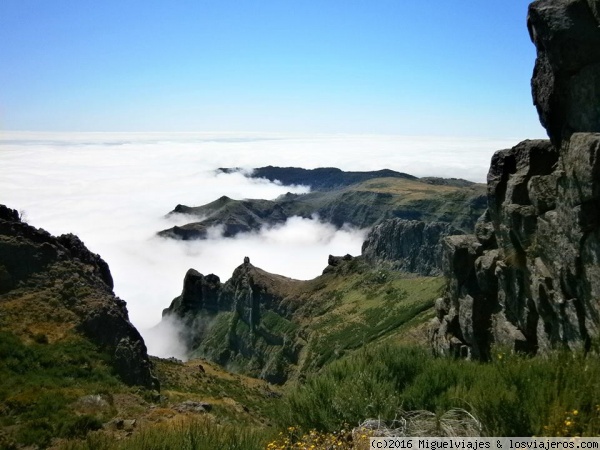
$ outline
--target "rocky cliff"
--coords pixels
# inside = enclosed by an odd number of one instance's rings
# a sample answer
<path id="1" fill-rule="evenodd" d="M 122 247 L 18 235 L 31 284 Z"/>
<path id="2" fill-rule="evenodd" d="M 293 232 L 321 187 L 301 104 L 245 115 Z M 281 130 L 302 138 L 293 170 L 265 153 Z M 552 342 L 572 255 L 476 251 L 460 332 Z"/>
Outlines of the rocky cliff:
<path id="1" fill-rule="evenodd" d="M 573 132 L 600 132 L 600 3 L 596 0 L 539 0 L 532 3 L 529 9 L 528 26 L 530 36 L 537 49 L 537 55 L 532 80 L 532 95 L 542 124 L 546 129 L 553 144 L 559 149 Z"/>
<path id="2" fill-rule="evenodd" d="M 102 352 L 107 353 L 114 369 L 126 383 L 158 389 L 158 381 L 153 372 L 142 337 L 129 320 L 125 302 L 113 294 L 113 282 L 108 265 L 96 254 L 91 253 L 77 237 L 71 234 L 54 237 L 42 229 L 37 229 L 21 221 L 16 211 L 0 204 L 0 323 L 3 330 L 8 330 L 25 340 L 41 340 L 48 342 L 58 342 L 82 335 L 98 346 Z"/>
<path id="3" fill-rule="evenodd" d="M 428 276 L 437 276 L 442 274 L 442 241 L 444 237 L 464 233 L 448 223 L 415 221 L 399 219 L 389 219 L 372 228 L 362 246 L 362 255 L 368 263 L 379 265 L 385 265 L 396 270 Z"/>
<path id="4" fill-rule="evenodd" d="M 399 340 L 412 336 L 421 342 L 425 342 L 423 326 L 431 315 L 434 300 L 439 295 L 442 284 L 442 277 L 405 276 L 400 272 L 374 266 L 362 258 L 348 255 L 340 257 L 329 256 L 328 265 L 320 276 L 310 280 L 296 280 L 269 273 L 251 264 L 248 258 L 235 270 L 231 278 L 222 284 L 216 275 L 203 275 L 190 268 L 185 277 L 182 292 L 163 313 L 164 321 L 175 320 L 181 324 L 181 338 L 187 345 L 190 357 L 203 357 L 227 367 L 231 371 L 240 372 L 280 384 L 316 371 L 351 350 L 359 348 L 374 340 L 392 337 Z"/>
<path id="5" fill-rule="evenodd" d="M 182 294 L 174 299 L 169 307 L 163 311 L 163 318 L 175 318 L 184 326 L 181 335 L 192 355 L 205 357 L 235 371 L 242 371 L 275 383 L 284 383 L 288 376 L 287 370 L 290 363 L 298 362 L 298 348 L 294 346 L 296 326 L 289 321 L 296 306 L 290 298 L 290 291 L 303 282 L 266 272 L 250 264 L 249 258 L 245 258 L 244 263 L 236 268 L 231 278 L 223 284 L 216 275 L 210 274 L 205 276 L 190 268 L 184 279 Z"/>
<path id="6" fill-rule="evenodd" d="M 532 82 L 532 94 L 542 123 L 547 129 L 551 141 L 525 141 L 511 149 L 499 151 L 493 157 L 488 175 L 487 210 L 477 223 L 474 235 L 454 236 L 446 239 L 444 245 L 444 271 L 449 280 L 445 295 L 436 302 L 437 317 L 432 323 L 430 340 L 437 353 L 488 358 L 492 343 L 501 344 L 518 350 L 534 353 L 562 347 L 589 349 L 600 329 L 600 133 L 600 94 L 600 2 L 581 0 L 540 0 L 530 4 L 528 22 L 531 38 L 538 51 Z"/>

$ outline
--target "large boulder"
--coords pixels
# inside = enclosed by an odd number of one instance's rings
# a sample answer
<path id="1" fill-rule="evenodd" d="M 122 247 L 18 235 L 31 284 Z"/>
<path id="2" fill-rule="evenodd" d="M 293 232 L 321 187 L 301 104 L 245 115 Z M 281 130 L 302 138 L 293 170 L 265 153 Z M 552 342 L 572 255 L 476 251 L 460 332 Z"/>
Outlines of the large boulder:
<path id="1" fill-rule="evenodd" d="M 537 49 L 537 56 L 531 84 L 534 103 L 538 111 L 541 123 L 545 127 L 552 142 L 557 147 L 574 132 L 600 132 L 600 2 L 596 0 L 537 0 L 529 6 L 528 25 L 530 36 Z"/>

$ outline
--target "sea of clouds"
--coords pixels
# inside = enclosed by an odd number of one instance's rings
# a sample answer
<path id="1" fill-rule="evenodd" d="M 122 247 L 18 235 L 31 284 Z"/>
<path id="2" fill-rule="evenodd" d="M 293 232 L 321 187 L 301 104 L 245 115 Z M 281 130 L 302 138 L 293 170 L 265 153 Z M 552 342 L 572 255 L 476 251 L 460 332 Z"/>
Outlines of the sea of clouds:
<path id="1" fill-rule="evenodd" d="M 165 217 L 178 203 L 196 207 L 226 195 L 234 199 L 253 198 L 272 199 L 287 192 L 303 193 L 309 190 L 304 186 L 288 187 L 262 180 L 249 179 L 240 173 L 226 174 L 215 172 L 218 167 L 238 167 L 247 169 L 269 165 L 311 168 L 329 166 L 347 170 L 364 171 L 388 168 L 418 176 L 456 177 L 484 183 L 493 151 L 516 145 L 517 139 L 499 139 L 348 135 L 295 136 L 283 135 L 177 133 L 44 133 L 13 132 L 0 134 L 0 203 L 24 212 L 27 221 L 56 235 L 71 232 L 77 234 L 90 250 L 101 255 L 109 264 L 115 283 L 115 293 L 127 301 L 130 318 L 144 336 L 150 353 L 162 356 L 183 356 L 173 327 L 156 328 L 163 310 L 181 292 L 183 277 L 190 267 L 206 274 L 215 272 L 224 282 L 247 255 L 257 267 L 293 278 L 310 279 L 320 274 L 327 263 L 328 255 L 359 254 L 365 231 L 346 227 L 340 230 L 314 219 L 292 218 L 284 225 L 228 239 L 215 235 L 204 241 L 182 242 L 155 237 L 156 231 L 190 222 L 188 217 Z"/>

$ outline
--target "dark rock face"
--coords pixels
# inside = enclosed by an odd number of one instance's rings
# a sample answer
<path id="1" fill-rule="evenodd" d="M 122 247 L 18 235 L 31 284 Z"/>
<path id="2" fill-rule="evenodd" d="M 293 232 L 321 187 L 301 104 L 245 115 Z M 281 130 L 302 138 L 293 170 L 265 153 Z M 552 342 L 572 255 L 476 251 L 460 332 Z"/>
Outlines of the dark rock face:
<path id="1" fill-rule="evenodd" d="M 91 253 L 77 236 L 69 233 L 58 237 L 58 241 L 71 252 L 71 255 L 86 264 L 91 265 L 96 269 L 105 283 L 112 289 L 114 286 L 112 276 L 108 265 L 99 255 Z"/>
<path id="2" fill-rule="evenodd" d="M 516 350 L 534 353 L 561 347 L 590 349 L 591 340 L 600 334 L 600 137 L 600 122 L 600 3 L 596 0 L 539 0 L 530 4 L 528 22 L 530 34 L 538 53 L 532 81 L 534 103 L 552 141 L 525 141 L 511 149 L 497 152 L 492 159 L 488 177 L 488 209 L 476 225 L 475 235 L 447 239 L 445 243 L 445 273 L 449 280 L 445 295 L 436 303 L 437 317 L 432 323 L 430 338 L 433 348 L 439 353 L 488 358 L 491 343 L 507 344 Z"/>
<path id="3" fill-rule="evenodd" d="M 323 270 L 323 274 L 325 274 L 333 272 L 341 265 L 346 261 L 350 261 L 354 259 L 353 255 L 347 254 L 343 256 L 339 256 L 329 255 L 328 260 L 328 266 Z"/>
<path id="4" fill-rule="evenodd" d="M 488 211 L 479 224 L 476 236 L 451 237 L 445 241 L 445 274 L 450 279 L 445 296 L 436 304 L 438 316 L 432 327 L 432 344 L 439 353 L 467 354 L 486 359 L 492 342 L 509 345 L 515 349 L 533 353 L 563 346 L 573 349 L 586 348 L 599 331 L 600 259 L 600 134 L 575 133 L 559 152 L 547 141 L 526 141 L 511 149 L 498 152 L 494 155 L 488 178 Z"/>
<path id="5" fill-rule="evenodd" d="M 442 237 L 464 233 L 447 223 L 415 221 L 399 219 L 388 219 L 375 227 L 371 230 L 362 246 L 362 255 L 367 262 L 377 264 L 388 264 L 397 270 L 428 276 L 436 276 L 442 274 Z"/>
<path id="6" fill-rule="evenodd" d="M 218 311 L 219 307 L 218 301 L 221 285 L 219 277 L 213 274 L 205 276 L 193 269 L 189 269 L 185 276 L 182 294 L 174 300 L 169 308 L 163 311 L 163 316 L 167 314 L 174 314 L 182 318 L 189 314 L 193 315 L 203 309 Z"/>
<path id="7" fill-rule="evenodd" d="M 542 125 L 547 129 L 550 138 L 555 146 L 560 147 L 562 140 L 567 139 L 574 132 L 600 132 L 600 9 L 598 0 L 537 0 L 529 6 L 528 25 L 530 36 L 537 49 L 537 56 L 532 81 L 533 99 L 538 111 Z"/>
<path id="8" fill-rule="evenodd" d="M 75 323 L 57 325 L 63 327 L 72 326 L 111 355 L 114 367 L 123 380 L 128 383 L 158 389 L 158 381 L 153 373 L 144 342 L 140 334 L 129 321 L 125 302 L 112 293 L 113 282 L 108 265 L 99 255 L 91 253 L 77 237 L 71 234 L 54 237 L 45 231 L 30 226 L 20 220 L 17 212 L 0 204 L 0 302 L 5 298 L 15 299 L 21 296 L 51 300 L 57 304 L 56 308 L 69 312 L 68 317 L 74 317 Z"/>
<path id="9" fill-rule="evenodd" d="M 289 320 L 294 308 L 286 300 L 286 289 L 298 281 L 266 272 L 252 265 L 246 256 L 244 263 L 236 268 L 231 278 L 223 284 L 215 274 L 203 275 L 193 269 L 188 270 L 184 280 L 182 294 L 174 299 L 169 307 L 162 312 L 165 319 L 174 318 L 182 324 L 181 339 L 185 342 L 191 354 L 205 357 L 233 369 L 238 369 L 271 382 L 281 384 L 287 380 L 289 364 L 296 364 L 299 350 L 292 345 L 295 329 Z"/>
<path id="10" fill-rule="evenodd" d="M 491 342 L 506 344 L 516 349 L 531 352 L 544 351 L 563 345 L 574 349 L 588 345 L 590 337 L 598 335 L 599 306 L 596 300 L 600 292 L 599 242 L 598 238 L 600 187 L 598 160 L 600 145 L 600 134 L 574 134 L 558 153 L 548 141 L 526 141 L 511 149 L 498 152 L 494 155 L 488 178 L 488 211 L 477 226 L 477 236 L 452 237 L 446 240 L 445 272 L 450 281 L 445 295 L 436 305 L 438 314 L 432 333 L 432 344 L 441 353 L 469 354 L 486 359 Z"/>

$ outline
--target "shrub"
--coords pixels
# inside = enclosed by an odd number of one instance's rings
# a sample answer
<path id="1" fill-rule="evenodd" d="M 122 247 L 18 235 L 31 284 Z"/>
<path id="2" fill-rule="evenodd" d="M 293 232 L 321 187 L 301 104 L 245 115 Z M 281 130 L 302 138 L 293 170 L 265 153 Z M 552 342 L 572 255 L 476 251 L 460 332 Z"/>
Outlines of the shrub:
<path id="1" fill-rule="evenodd" d="M 69 420 L 63 423 L 60 428 L 59 435 L 63 437 L 72 438 L 82 438 L 86 436 L 88 432 L 97 430 L 103 427 L 102 421 L 96 417 L 91 415 L 74 416 Z"/>
<path id="2" fill-rule="evenodd" d="M 421 349 L 387 345 L 360 351 L 331 364 L 286 395 L 279 415 L 281 427 L 298 426 L 307 431 L 315 427 L 318 431 L 332 432 L 341 428 L 344 423 L 357 424 L 367 417 L 376 417 L 386 421 L 393 421 L 401 410 L 424 410 L 440 415 L 454 408 L 463 408 L 481 421 L 488 436 L 509 436 L 545 435 L 559 432 L 563 435 L 598 435 L 600 431 L 600 361 L 593 357 L 568 353 L 558 353 L 545 357 L 516 356 L 501 352 L 489 363 L 438 358 Z"/>

